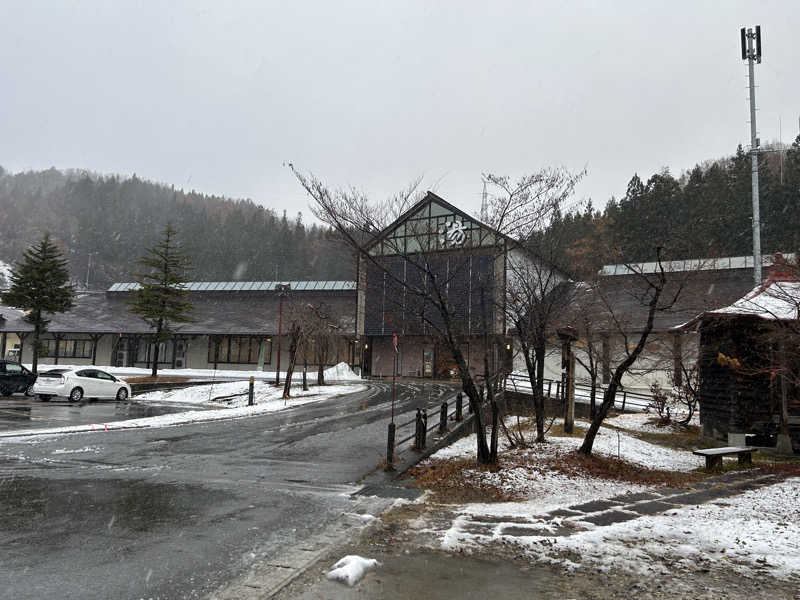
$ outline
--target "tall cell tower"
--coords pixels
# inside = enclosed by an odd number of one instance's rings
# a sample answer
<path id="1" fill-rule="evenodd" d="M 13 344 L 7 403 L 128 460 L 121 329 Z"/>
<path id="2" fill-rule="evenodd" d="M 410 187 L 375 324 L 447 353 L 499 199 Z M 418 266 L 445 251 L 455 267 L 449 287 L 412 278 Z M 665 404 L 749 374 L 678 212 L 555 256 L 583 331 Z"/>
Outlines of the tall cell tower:
<path id="1" fill-rule="evenodd" d="M 754 63 L 761 64 L 762 50 L 760 25 L 756 25 L 754 30 L 750 28 L 741 28 L 740 32 L 741 40 L 741 52 L 742 60 L 748 60 L 751 139 L 752 176 L 752 195 L 753 213 L 752 224 L 754 268 L 754 283 L 760 286 L 762 277 L 761 268 L 761 253 L 759 203 L 758 154 L 760 142 L 757 136 L 754 73 Z"/>

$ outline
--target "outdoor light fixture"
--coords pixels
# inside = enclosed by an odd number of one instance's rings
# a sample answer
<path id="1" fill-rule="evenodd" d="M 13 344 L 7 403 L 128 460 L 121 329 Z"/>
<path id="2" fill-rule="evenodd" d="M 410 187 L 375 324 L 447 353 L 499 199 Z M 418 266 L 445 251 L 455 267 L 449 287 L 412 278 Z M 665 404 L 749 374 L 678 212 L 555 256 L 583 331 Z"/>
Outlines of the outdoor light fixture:
<path id="1" fill-rule="evenodd" d="M 510 350 L 511 349 L 511 345 L 510 344 L 506 344 L 506 350 Z"/>
<path id="2" fill-rule="evenodd" d="M 367 349 L 368 349 L 368 344 L 364 344 L 364 348 Z"/>

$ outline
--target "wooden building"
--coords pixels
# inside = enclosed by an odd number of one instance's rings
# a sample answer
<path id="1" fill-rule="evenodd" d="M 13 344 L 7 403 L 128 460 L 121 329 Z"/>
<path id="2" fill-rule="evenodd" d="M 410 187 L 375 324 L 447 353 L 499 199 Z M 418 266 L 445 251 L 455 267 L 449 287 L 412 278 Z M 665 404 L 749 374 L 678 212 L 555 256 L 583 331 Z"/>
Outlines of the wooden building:
<path id="1" fill-rule="evenodd" d="M 360 347 L 355 340 L 356 285 L 354 281 L 288 281 L 284 282 L 194 282 L 187 284 L 193 308 L 190 322 L 177 325 L 174 338 L 161 344 L 159 351 L 159 368 L 181 368 L 243 370 L 256 370 L 263 352 L 263 370 L 274 370 L 277 362 L 279 320 L 281 316 L 281 294 L 285 311 L 290 304 L 324 306 L 337 333 L 327 364 L 346 362 L 357 370 L 361 361 Z M 151 368 L 155 348 L 148 338 L 151 331 L 147 324 L 130 310 L 136 283 L 115 283 L 107 292 L 78 295 L 71 311 L 48 316 L 51 321 L 40 343 L 40 364 L 91 364 L 111 366 Z M 0 339 L 7 347 L 4 354 L 14 351 L 14 357 L 26 363 L 32 360 L 31 341 L 33 326 L 25 321 L 21 311 L 0 306 Z M 309 356 L 309 365 L 316 365 L 313 350 Z M 289 343 L 283 340 L 284 360 Z M 287 329 L 284 321 L 283 337 Z"/>
<path id="2" fill-rule="evenodd" d="M 795 451 L 800 450 L 800 323 L 798 311 L 800 304 L 800 283 L 790 274 L 773 269 L 767 281 L 728 306 L 705 312 L 687 326 L 700 330 L 699 357 L 700 380 L 699 393 L 700 417 L 704 435 L 727 440 L 730 444 L 743 445 L 748 435 L 757 435 L 761 444 L 770 445 L 783 428 L 790 435 Z"/>

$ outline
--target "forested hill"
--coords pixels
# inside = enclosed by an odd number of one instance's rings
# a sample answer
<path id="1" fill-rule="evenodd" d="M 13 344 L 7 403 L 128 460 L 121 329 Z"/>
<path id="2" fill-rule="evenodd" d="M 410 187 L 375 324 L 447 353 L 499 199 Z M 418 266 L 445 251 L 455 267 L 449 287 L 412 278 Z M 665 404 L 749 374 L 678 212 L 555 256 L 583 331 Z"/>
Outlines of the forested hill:
<path id="1" fill-rule="evenodd" d="M 73 279 L 85 283 L 88 263 L 91 257 L 90 288 L 100 289 L 115 281 L 129 281 L 138 269 L 137 260 L 159 237 L 167 221 L 171 220 L 177 229 L 193 266 L 192 279 L 205 281 L 297 279 L 341 280 L 354 278 L 354 260 L 345 248 L 333 240 L 328 230 L 317 226 L 305 226 L 299 217 L 290 219 L 247 200 L 234 200 L 178 190 L 134 177 L 103 176 L 52 169 L 44 171 L 11 174 L 0 168 L 0 259 L 10 263 L 20 259 L 25 249 L 45 232 L 49 232 L 68 258 Z"/>
<path id="2" fill-rule="evenodd" d="M 605 261 L 653 261 L 656 246 L 662 246 L 670 259 L 752 255 L 751 157 L 739 147 L 733 156 L 700 164 L 676 179 L 667 170 L 651 175 L 646 181 L 635 174 L 630 181 L 624 198 L 610 200 L 601 212 L 590 207 L 583 211 L 567 215 L 558 223 L 567 231 L 576 270 L 584 275 Z M 774 147 L 765 147 L 759 157 L 759 174 L 761 241 L 763 253 L 800 251 L 800 135 L 782 154 Z M 613 258 L 599 250 L 610 246 L 620 251 Z"/>

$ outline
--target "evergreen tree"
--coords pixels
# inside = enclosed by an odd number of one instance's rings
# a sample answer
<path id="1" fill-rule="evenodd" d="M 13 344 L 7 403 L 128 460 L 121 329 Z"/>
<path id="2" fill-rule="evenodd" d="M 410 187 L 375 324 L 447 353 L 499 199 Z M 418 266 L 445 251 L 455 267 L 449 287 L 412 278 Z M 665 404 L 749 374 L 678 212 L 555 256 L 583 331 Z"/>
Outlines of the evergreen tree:
<path id="1" fill-rule="evenodd" d="M 15 265 L 11 272 L 10 288 L 2 294 L 2 301 L 6 304 L 28 311 L 25 319 L 34 326 L 32 368 L 33 373 L 37 373 L 38 364 L 39 342 L 42 334 L 46 332 L 49 321 L 47 314 L 66 312 L 72 308 L 75 291 L 69 283 L 69 273 L 66 261 L 57 247 L 51 241 L 48 233 L 39 243 L 25 251 L 23 260 Z"/>
<path id="2" fill-rule="evenodd" d="M 139 260 L 140 264 L 150 270 L 148 273 L 135 275 L 135 279 L 139 286 L 135 296 L 135 300 L 131 307 L 132 312 L 139 315 L 154 331 L 151 337 L 153 345 L 152 368 L 152 377 L 157 377 L 160 344 L 171 339 L 175 332 L 173 325 L 191 321 L 192 304 L 188 297 L 186 273 L 189 268 L 189 261 L 176 238 L 177 233 L 170 222 L 163 232 L 162 240 L 153 247 L 148 249 L 146 255 Z"/>

